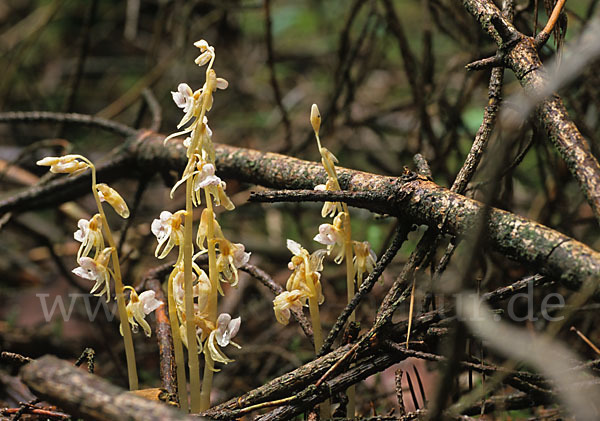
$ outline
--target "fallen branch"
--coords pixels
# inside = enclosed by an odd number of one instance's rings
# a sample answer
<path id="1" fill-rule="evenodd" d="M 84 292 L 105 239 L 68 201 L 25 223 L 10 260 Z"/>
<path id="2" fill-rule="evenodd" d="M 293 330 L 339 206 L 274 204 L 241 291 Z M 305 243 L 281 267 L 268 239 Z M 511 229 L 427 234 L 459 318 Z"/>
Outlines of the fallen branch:
<path id="1" fill-rule="evenodd" d="M 180 420 L 201 420 L 201 418 L 184 415 L 179 411 L 164 404 L 145 399 L 134 395 L 121 388 L 116 386 L 97 376 L 76 368 L 70 363 L 48 355 L 24 365 L 20 371 L 21 377 L 26 385 L 30 387 L 36 395 L 60 407 L 70 414 L 92 420 L 106 421 L 119 420 L 141 421 Z"/>
<path id="2" fill-rule="evenodd" d="M 277 193 L 292 201 L 319 201 L 335 199 L 378 213 L 395 215 L 408 223 L 424 224 L 455 236 L 468 233 L 475 225 L 484 209 L 482 203 L 453 192 L 409 171 L 401 177 L 387 177 L 339 167 L 338 175 L 343 192 L 325 192 L 313 191 Z M 528 219 L 500 209 L 490 208 L 487 242 L 491 248 L 520 263 L 532 267 L 546 275 L 562 282 L 571 289 L 579 289 L 588 279 L 595 282 L 600 269 L 600 254 L 589 247 L 563 234 Z M 278 154 L 216 144 L 216 159 L 219 175 L 271 187 L 293 189 L 313 189 L 314 185 L 326 183 L 326 173 L 320 163 L 306 161 Z M 99 179 L 106 182 L 123 177 L 167 173 L 172 170 L 181 171 L 185 164 L 185 150 L 180 142 L 174 141 L 164 148 L 162 135 L 141 132 L 140 136 L 129 140 L 111 163 L 99 170 Z M 43 186 L 38 186 L 0 202 L 0 214 L 11 211 L 25 211 L 53 206 L 79 197 L 89 191 L 89 174 L 71 178 L 62 177 Z M 596 288 L 596 295 L 600 295 L 600 288 Z"/>

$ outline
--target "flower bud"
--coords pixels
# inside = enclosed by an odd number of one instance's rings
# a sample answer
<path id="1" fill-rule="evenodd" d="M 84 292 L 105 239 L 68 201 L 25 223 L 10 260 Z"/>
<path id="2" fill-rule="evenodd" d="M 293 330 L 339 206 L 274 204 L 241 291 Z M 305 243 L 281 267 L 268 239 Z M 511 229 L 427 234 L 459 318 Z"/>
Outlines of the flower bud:
<path id="1" fill-rule="evenodd" d="M 44 166 L 50 166 L 50 172 L 54 173 L 58 173 L 77 174 L 83 171 L 89 167 L 87 163 L 77 160 L 80 157 L 77 155 L 66 155 L 61 157 L 47 157 L 40 160 L 36 162 L 37 165 Z"/>
<path id="2" fill-rule="evenodd" d="M 98 193 L 101 201 L 105 201 L 110 204 L 117 213 L 123 218 L 128 218 L 130 214 L 127 204 L 117 191 L 102 182 L 101 184 L 97 184 Z"/>
<path id="3" fill-rule="evenodd" d="M 318 135 L 321 123 L 321 118 L 319 110 L 317 104 L 313 104 L 311 108 L 311 112 L 310 119 L 313 129 L 317 135 Z"/>

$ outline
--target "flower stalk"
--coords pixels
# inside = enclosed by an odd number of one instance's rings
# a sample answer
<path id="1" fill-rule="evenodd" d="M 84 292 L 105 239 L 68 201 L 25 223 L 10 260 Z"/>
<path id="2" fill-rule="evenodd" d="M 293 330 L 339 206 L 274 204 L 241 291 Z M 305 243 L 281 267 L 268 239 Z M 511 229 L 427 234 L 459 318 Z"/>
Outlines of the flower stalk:
<path id="1" fill-rule="evenodd" d="M 97 281 L 91 291 L 96 291 L 104 282 L 104 287 L 98 295 L 107 294 L 107 301 L 110 301 L 110 290 L 109 286 L 110 275 L 114 280 L 117 305 L 126 355 L 129 386 L 130 390 L 135 390 L 139 387 L 131 328 L 125 302 L 124 289 L 116 245 L 102 205 L 102 201 L 108 202 L 120 216 L 125 218 L 129 216 L 129 211 L 125 202 L 117 192 L 105 184 L 97 184 L 96 169 L 93 163 L 83 155 L 71 154 L 60 157 L 46 157 L 36 163 L 42 166 L 50 166 L 50 171 L 54 173 L 63 173 L 75 175 L 90 169 L 92 177 L 91 184 L 92 192 L 99 213 L 89 221 L 81 220 L 78 225 L 80 229 L 75 234 L 75 240 L 81 240 L 82 244 L 77 255 L 77 261 L 81 266 L 72 271 L 79 276 Z M 110 253 L 112 262 L 112 271 L 108 266 L 108 253 Z M 94 258 L 87 257 L 93 246 L 95 249 Z M 104 248 L 104 238 L 106 238 L 109 247 Z"/>
<path id="2" fill-rule="evenodd" d="M 91 162 L 83 157 L 79 157 L 89 164 L 92 172 L 92 190 L 102 222 L 103 231 L 109 246 L 113 248 L 111 255 L 114 274 L 115 288 L 119 317 L 121 321 L 121 325 L 126 327 L 122 328 L 126 356 L 129 386 L 130 390 L 138 390 L 138 380 L 133 342 L 131 328 L 128 322 L 122 279 L 116 244 L 112 235 L 96 186 L 96 168 Z"/>
<path id="3" fill-rule="evenodd" d="M 212 199 L 208 191 L 205 188 L 205 197 L 208 215 L 207 238 L 209 269 L 209 276 L 211 288 L 209 293 L 207 306 L 208 320 L 216 324 L 217 312 L 218 293 L 217 286 L 219 282 L 216 261 L 217 261 L 215 245 L 215 237 L 214 214 L 212 203 Z M 214 371 L 211 368 L 214 364 L 210 353 L 205 352 L 205 364 L 202 383 L 202 390 L 200 398 L 200 411 L 207 410 L 210 406 L 210 395 L 212 388 L 213 375 Z"/>
<path id="4" fill-rule="evenodd" d="M 319 228 L 319 233 L 314 239 L 319 242 L 328 246 L 328 254 L 338 245 L 342 248 L 334 260 L 338 264 L 345 259 L 346 265 L 347 301 L 349 303 L 354 297 L 356 287 L 360 286 L 364 273 L 369 273 L 373 270 L 376 257 L 367 242 L 356 242 L 352 240 L 352 235 L 350 215 L 347 204 L 343 202 L 325 202 L 321 212 L 323 217 L 334 216 L 333 224 L 322 224 Z M 319 133 L 321 122 L 321 118 L 317 104 L 312 104 L 310 120 L 316 137 L 322 164 L 327 174 L 327 181 L 325 185 L 316 186 L 315 189 L 331 191 L 342 191 L 338 180 L 335 167 L 338 160 L 332 153 L 321 145 Z M 351 385 L 347 390 L 348 401 L 347 412 L 349 418 L 355 418 L 355 386 Z M 354 322 L 356 318 L 354 310 L 348 318 L 349 322 Z"/>
<path id="5" fill-rule="evenodd" d="M 193 298 L 192 259 L 194 253 L 193 248 L 193 206 L 192 199 L 193 183 L 191 177 L 186 180 L 186 209 L 184 227 L 184 245 L 183 250 L 185 305 L 185 325 L 188 341 L 188 362 L 190 381 L 190 396 L 191 400 L 190 407 L 192 413 L 196 413 L 200 411 L 200 375 L 198 354 L 199 352 L 196 340 L 196 330 Z"/>
<path id="6" fill-rule="evenodd" d="M 168 281 L 168 310 L 171 327 L 176 366 L 179 405 L 182 410 L 187 413 L 189 410 L 189 405 L 187 395 L 187 389 L 185 365 L 185 359 L 182 341 L 180 335 L 179 322 L 177 313 L 177 309 L 174 297 L 173 285 L 175 276 L 177 272 L 177 268 L 171 272 Z"/>
<path id="7" fill-rule="evenodd" d="M 201 40 L 193 44 L 202 51 L 196 62 L 199 66 L 207 65 L 205 82 L 202 88 L 194 91 L 185 83 L 179 84 L 177 92 L 172 92 L 173 98 L 178 107 L 183 109 L 184 115 L 177 128 L 182 130 L 167 137 L 165 142 L 175 137 L 190 134 L 182 143 L 187 149 L 188 162 L 180 179 L 171 190 L 171 196 L 180 185 L 186 184 L 186 209 L 179 214 L 184 216 L 184 225 L 180 227 L 180 216 L 163 210 L 160 217 L 153 222 L 152 229 L 159 242 L 156 252 L 157 257 L 164 258 L 175 245 L 179 246 L 179 255 L 169 291 L 169 304 L 175 308 L 170 313 L 172 329 L 179 332 L 180 342 L 187 347 L 190 378 L 190 411 L 196 413 L 209 408 L 213 374 L 217 370 L 215 362 L 225 364 L 233 361 L 219 349 L 228 345 L 240 347 L 229 339 L 238 332 L 241 321 L 239 317 L 232 320 L 229 314 L 218 315 L 218 294 L 223 292 L 220 286 L 221 281 L 228 282 L 235 287 L 238 279 L 237 269 L 248 261 L 250 253 L 245 252 L 243 244 L 233 244 L 225 238 L 215 218 L 214 206 L 223 206 L 229 211 L 235 207 L 225 193 L 226 185 L 216 174 L 214 149 L 206 115 L 213 105 L 213 91 L 227 88 L 227 81 L 217 77 L 212 67 L 215 57 L 214 48 L 205 41 Z M 199 252 L 194 255 L 193 218 L 194 207 L 201 204 L 203 195 L 207 206 L 202 213 L 196 237 Z M 208 252 L 209 276 L 194 263 L 195 256 Z M 201 386 L 198 354 L 204 352 L 204 373 Z M 183 366 L 183 351 L 177 359 L 178 369 Z M 180 392 L 180 401 L 184 402 L 185 395 Z M 185 379 L 185 373 L 178 373 L 178 377 Z"/>

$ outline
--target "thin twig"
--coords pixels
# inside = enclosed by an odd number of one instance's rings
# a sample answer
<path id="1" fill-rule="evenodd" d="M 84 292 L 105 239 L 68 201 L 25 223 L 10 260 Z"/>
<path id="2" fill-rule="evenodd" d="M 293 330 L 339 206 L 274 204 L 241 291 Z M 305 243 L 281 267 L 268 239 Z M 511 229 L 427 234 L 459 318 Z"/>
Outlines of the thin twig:
<path id="1" fill-rule="evenodd" d="M 334 341 L 349 317 L 358 305 L 364 296 L 369 293 L 378 279 L 397 253 L 404 242 L 406 241 L 410 228 L 403 224 L 399 223 L 396 228 L 392 242 L 384 254 L 378 261 L 373 271 L 363 282 L 353 298 L 347 305 L 339 316 L 324 342 L 318 354 L 320 356 L 329 352 Z"/>
<path id="2" fill-rule="evenodd" d="M 0 122 L 39 122 L 44 121 L 62 123 L 69 123 L 78 124 L 100 128 L 127 137 L 136 136 L 137 130 L 123 124 L 103 118 L 84 114 L 72 113 L 65 113 L 41 111 L 30 111 L 28 112 L 8 112 L 0 113 Z"/>
<path id="3" fill-rule="evenodd" d="M 147 130 L 158 132 L 160 128 L 162 120 L 162 109 L 159 102 L 154 94 L 151 89 L 146 88 L 142 91 L 142 95 L 150 111 L 151 119 L 151 123 Z"/>
<path id="4" fill-rule="evenodd" d="M 470 71 L 479 70 L 484 70 L 489 68 L 502 67 L 503 65 L 503 57 L 497 53 L 496 55 L 477 60 L 466 65 L 465 69 Z"/>
<path id="5" fill-rule="evenodd" d="M 267 52 L 267 63 L 270 75 L 270 80 L 274 95 L 276 104 L 280 111 L 285 130 L 285 142 L 283 150 L 290 150 L 293 144 L 292 141 L 292 128 L 288 113 L 283 103 L 280 88 L 276 76 L 272 29 L 271 8 L 271 0 L 264 0 L 265 22 L 265 40 Z"/>
<path id="6" fill-rule="evenodd" d="M 152 270 L 146 275 L 144 284 L 151 290 L 155 292 L 155 298 L 164 304 L 157 308 L 155 313 L 156 319 L 156 327 L 155 329 L 159 352 L 160 368 L 160 373 L 162 388 L 172 395 L 177 396 L 177 373 L 173 345 L 172 333 L 167 308 L 167 299 L 163 291 L 161 281 L 156 275 L 156 270 Z"/>
<path id="7" fill-rule="evenodd" d="M 510 21 L 504 17 L 491 0 L 464 0 L 465 9 L 479 22 L 481 26 L 505 53 L 505 64 L 512 70 L 524 89 L 527 98 L 520 105 L 519 113 L 523 118 L 534 108 L 548 136 L 579 185 L 599 222 L 600 220 L 600 165 L 591 152 L 588 141 L 582 135 L 568 113 L 560 97 L 552 92 L 547 92 L 551 82 L 535 47 L 534 40 L 520 33 Z M 520 118 L 505 119 L 506 126 L 518 125 Z M 598 54 L 597 51 L 585 58 L 590 60 Z"/>
<path id="8" fill-rule="evenodd" d="M 78 37 L 79 45 L 74 74 L 69 85 L 66 99 L 63 108 L 63 112 L 69 113 L 73 110 L 75 102 L 84 70 L 86 60 L 88 56 L 91 36 L 91 30 L 95 20 L 97 10 L 98 0 L 92 0 L 89 4 L 87 12 L 86 12 L 80 37 Z M 63 137 L 65 122 L 61 122 L 56 131 L 55 137 L 59 138 Z"/>

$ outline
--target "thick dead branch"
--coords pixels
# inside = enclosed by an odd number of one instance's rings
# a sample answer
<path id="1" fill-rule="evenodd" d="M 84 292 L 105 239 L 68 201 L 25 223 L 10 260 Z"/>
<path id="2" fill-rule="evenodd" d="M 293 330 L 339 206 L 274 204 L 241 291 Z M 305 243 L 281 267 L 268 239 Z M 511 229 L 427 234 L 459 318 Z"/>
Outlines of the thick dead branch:
<path id="1" fill-rule="evenodd" d="M 460 236 L 472 230 L 484 209 L 484 204 L 448 190 L 423 177 L 409 171 L 401 177 L 387 177 L 339 167 L 338 172 L 341 187 L 348 192 L 328 192 L 308 191 L 282 194 L 288 201 L 329 200 L 334 197 L 351 205 L 379 213 L 395 215 L 408 222 L 432 226 L 444 233 Z M 595 282 L 600 269 L 600 254 L 589 247 L 565 235 L 528 219 L 500 209 L 491 208 L 487 230 L 489 235 L 487 240 L 490 247 L 512 259 L 532 267 L 550 277 L 559 280 L 572 289 L 579 289 L 582 283 L 590 279 Z M 313 189 L 314 185 L 326 183 L 326 173 L 320 163 L 306 161 L 282 155 L 223 145 L 216 145 L 217 164 L 220 175 L 271 187 L 294 189 Z M 116 156 L 114 161 L 99 171 L 99 180 L 106 182 L 125 176 L 182 170 L 185 164 L 185 151 L 181 142 L 172 142 L 167 148 L 162 145 L 163 136 L 144 132 L 138 137 L 130 140 Z M 52 206 L 75 199 L 89 191 L 89 173 L 74 178 L 62 177 L 45 185 L 33 188 L 0 202 L 0 214 L 11 211 L 24 211 Z"/>
<path id="2" fill-rule="evenodd" d="M 490 0 L 463 0 L 463 4 L 467 11 L 475 17 L 484 29 L 494 40 L 503 52 L 505 65 L 514 72 L 528 96 L 539 101 L 536 111 L 537 115 L 549 138 L 560 154 L 572 174 L 576 178 L 596 217 L 600 222 L 600 166 L 596 158 L 592 154 L 588 143 L 569 116 L 561 99 L 556 93 L 543 97 L 548 82 L 548 78 L 538 54 L 535 40 L 518 32 L 508 19 L 504 18 L 498 8 Z"/>
<path id="3" fill-rule="evenodd" d="M 213 418 L 220 419 L 229 419 L 236 416 L 233 411 L 256 404 L 288 396 L 308 386 L 314 382 L 338 360 L 342 356 L 350 349 L 351 345 L 345 345 L 326 355 L 308 363 L 301 367 L 291 372 L 285 374 L 249 392 L 238 398 L 233 399 L 208 410 L 203 415 Z"/>
<path id="4" fill-rule="evenodd" d="M 201 418 L 188 416 L 164 404 L 145 399 L 134 395 L 114 385 L 99 377 L 76 368 L 72 364 L 49 355 L 47 355 L 24 366 L 20 372 L 23 381 L 39 396 L 57 405 L 72 414 L 91 420 L 138 420 L 142 421 L 161 420 L 200 420 Z"/>
<path id="5" fill-rule="evenodd" d="M 370 343 L 356 354 L 356 364 L 354 368 L 339 374 L 324 382 L 325 388 L 315 386 L 314 382 L 326 370 L 338 363 L 352 345 L 345 345 L 328 354 L 274 380 L 238 398 L 234 398 L 207 411 L 203 414 L 215 419 L 231 419 L 247 413 L 254 409 L 265 408 L 260 404 L 266 402 L 272 403 L 279 402 L 286 405 L 274 410 L 263 419 L 272 420 L 286 419 L 327 398 L 331 391 L 342 390 L 349 384 L 357 383 L 375 364 L 381 370 L 390 365 L 409 357 L 414 357 L 447 365 L 448 360 L 442 356 L 419 351 L 405 349 L 404 342 L 406 335 L 407 321 L 389 326 L 384 336 L 389 336 L 392 340 L 375 341 Z M 487 374 L 502 372 L 506 374 L 505 383 L 524 391 L 519 402 L 536 401 L 546 403 L 554 401 L 556 396 L 553 391 L 557 385 L 532 372 L 516 371 L 480 361 L 462 361 L 460 365 L 464 369 L 470 369 Z M 441 309 L 420 315 L 413 321 L 414 333 L 427 332 L 425 336 L 432 335 L 430 327 L 452 320 L 452 305 L 445 309 Z M 537 275 L 520 280 L 505 288 L 500 288 L 482 296 L 487 302 L 494 303 L 527 289 L 530 282 L 537 286 L 544 282 L 543 277 Z M 571 369 L 598 367 L 599 359 Z M 486 406 L 486 411 L 492 410 L 498 406 Z M 378 347 L 379 341 L 384 346 Z"/>

